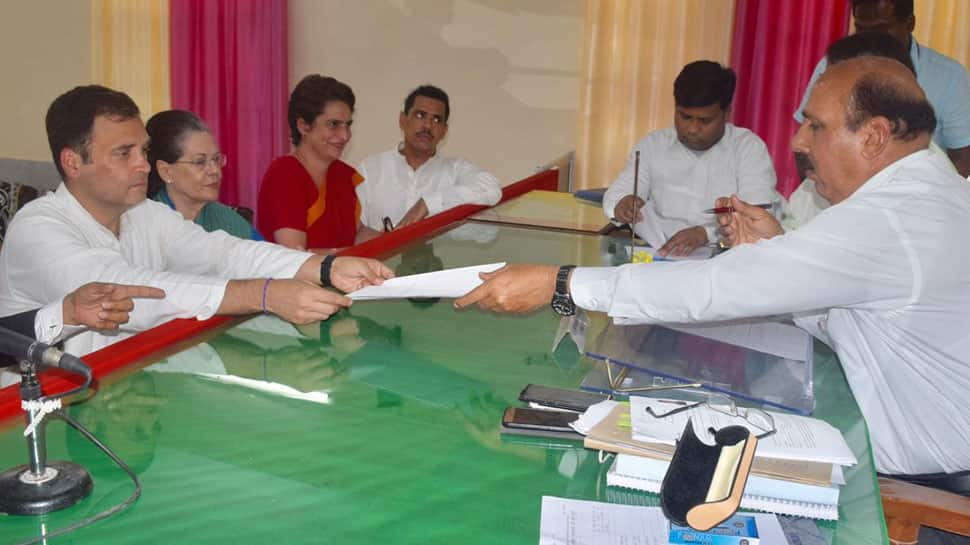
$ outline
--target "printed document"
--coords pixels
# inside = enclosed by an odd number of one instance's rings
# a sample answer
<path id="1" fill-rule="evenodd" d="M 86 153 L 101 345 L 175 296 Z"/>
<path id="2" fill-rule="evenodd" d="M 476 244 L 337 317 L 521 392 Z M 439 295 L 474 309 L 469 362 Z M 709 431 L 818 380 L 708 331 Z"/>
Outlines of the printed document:
<path id="1" fill-rule="evenodd" d="M 454 298 L 462 296 L 478 286 L 482 283 L 478 273 L 487 272 L 492 272 L 503 267 L 505 262 L 488 264 L 443 270 L 394 278 L 385 281 L 379 286 L 369 286 L 347 294 L 354 301 L 418 297 L 423 298 L 435 297 Z"/>
<path id="2" fill-rule="evenodd" d="M 587 501 L 544 496 L 542 502 L 539 545 L 668 545 L 669 524 L 659 507 L 649 507 Z M 762 513 L 747 513 L 755 517 L 761 545 L 787 545 L 787 540 L 775 515 Z"/>
<path id="3" fill-rule="evenodd" d="M 776 433 L 758 441 L 756 457 L 819 462 L 853 466 L 858 461 L 845 441 L 840 431 L 826 422 L 813 418 L 775 412 L 767 412 L 773 419 Z M 646 410 L 649 406 L 655 414 L 662 415 L 683 405 L 684 401 L 631 396 L 631 418 L 633 429 L 633 438 L 642 441 L 674 445 L 690 419 L 696 435 L 705 443 L 713 444 L 713 437 L 708 433 L 709 428 L 719 429 L 731 425 L 741 425 L 747 427 L 756 435 L 765 432 L 741 417 L 734 417 L 712 409 L 703 404 L 685 411 L 660 418 L 654 417 Z"/>

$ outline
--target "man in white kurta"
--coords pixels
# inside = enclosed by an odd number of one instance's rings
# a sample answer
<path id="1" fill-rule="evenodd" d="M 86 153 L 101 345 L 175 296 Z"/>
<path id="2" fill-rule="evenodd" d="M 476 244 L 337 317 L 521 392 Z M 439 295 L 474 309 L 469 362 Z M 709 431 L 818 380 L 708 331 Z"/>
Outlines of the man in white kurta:
<path id="1" fill-rule="evenodd" d="M 64 180 L 55 193 L 29 203 L 15 216 L 0 254 L 0 315 L 14 314 L 53 303 L 83 284 L 94 281 L 151 286 L 165 290 L 165 299 L 140 301 L 121 332 L 88 331 L 69 337 L 64 347 L 78 356 L 171 318 L 188 317 L 203 319 L 219 314 L 274 313 L 288 320 L 304 323 L 324 319 L 351 302 L 345 296 L 320 288 L 321 283 L 349 291 L 394 275 L 374 260 L 322 257 L 269 244 L 238 239 L 223 232 L 208 233 L 164 205 L 145 199 L 149 167 L 146 157 L 148 137 L 136 106 L 127 95 L 97 85 L 74 88 L 53 101 L 46 117 L 49 142 L 56 165 Z M 43 337 L 65 333 L 56 322 L 42 328 Z M 44 311 L 45 319 L 58 320 L 56 313 Z"/>
<path id="2" fill-rule="evenodd" d="M 604 194 L 603 209 L 608 218 L 616 218 L 616 207 L 620 200 L 633 194 L 635 153 L 640 150 L 640 166 L 637 193 L 645 202 L 641 214 L 654 216 L 663 234 L 661 245 L 680 232 L 696 226 L 703 230 L 704 243 L 715 242 L 717 238 L 716 216 L 704 212 L 712 207 L 715 200 L 723 195 L 738 194 L 748 202 L 771 204 L 779 200 L 775 189 L 776 179 L 773 164 L 763 141 L 749 130 L 725 122 L 722 136 L 714 145 L 702 152 L 689 148 L 679 139 L 676 127 L 670 127 L 650 133 L 635 146 L 624 169 Z"/>
<path id="3" fill-rule="evenodd" d="M 120 238 L 93 219 L 62 182 L 55 192 L 31 202 L 15 216 L 0 255 L 0 313 L 9 314 L 35 308 L 93 279 L 108 282 L 151 285 L 165 290 L 166 298 L 135 306 L 128 323 L 118 331 L 88 331 L 69 338 L 64 346 L 72 354 L 85 354 L 139 331 L 174 318 L 208 319 L 217 313 L 229 279 L 261 277 L 292 278 L 310 255 L 278 246 L 241 240 L 221 231 L 210 233 L 154 201 L 144 200 L 122 215 Z M 58 329 L 48 327 L 44 332 L 59 333 Z M 46 319 L 57 321 L 55 315 Z"/>
<path id="4" fill-rule="evenodd" d="M 911 73 L 897 61 L 866 56 L 832 66 L 820 79 L 805 110 L 806 119 L 793 141 L 794 150 L 806 154 L 820 193 L 834 204 L 800 229 L 784 234 L 772 216 L 735 198 L 719 201 L 737 211 L 722 218 L 722 233 L 738 247 L 705 262 L 656 263 L 615 268 L 577 268 L 567 282 L 569 295 L 578 307 L 607 312 L 617 322 L 675 323 L 702 322 L 792 313 L 797 323 L 828 344 L 837 352 L 850 386 L 869 427 L 877 470 L 885 473 L 920 474 L 970 470 L 970 411 L 965 400 L 970 387 L 970 262 L 970 246 L 953 242 L 970 238 L 970 187 L 949 165 L 945 155 L 927 149 L 935 122 L 932 110 Z M 519 269 L 495 272 L 483 286 L 456 302 L 459 307 L 471 304 L 507 312 L 533 309 L 553 293 L 557 270 L 546 266 L 523 266 Z M 877 105 L 849 121 L 861 95 Z"/>
<path id="5" fill-rule="evenodd" d="M 357 168 L 366 181 L 357 186 L 357 194 L 361 207 L 361 221 L 367 227 L 379 231 L 408 225 L 429 216 L 462 204 L 495 205 L 501 198 L 501 189 L 496 177 L 462 158 L 439 156 L 437 146 L 447 133 L 450 108 L 448 96 L 439 88 L 426 84 L 414 90 L 406 99 L 404 108 L 399 117 L 399 125 L 403 134 L 403 142 L 391 149 L 364 159 Z"/>
<path id="6" fill-rule="evenodd" d="M 727 123 L 737 77 L 732 70 L 712 61 L 695 61 L 685 66 L 674 82 L 675 113 L 673 126 L 650 133 L 633 148 L 624 169 L 603 195 L 603 209 L 608 219 L 628 224 L 649 222 L 649 226 L 637 228 L 661 254 L 686 255 L 701 246 L 717 241 L 715 215 L 704 212 L 713 207 L 714 200 L 722 195 L 738 194 L 749 202 L 772 205 L 780 199 L 775 190 L 776 178 L 771 158 L 763 141 L 751 131 Z M 636 166 L 639 151 L 639 171 Z"/>

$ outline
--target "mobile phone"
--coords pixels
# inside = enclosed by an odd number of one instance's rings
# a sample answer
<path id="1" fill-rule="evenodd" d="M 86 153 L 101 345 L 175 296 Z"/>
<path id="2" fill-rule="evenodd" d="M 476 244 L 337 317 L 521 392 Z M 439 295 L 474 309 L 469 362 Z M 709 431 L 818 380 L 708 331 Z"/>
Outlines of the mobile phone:
<path id="1" fill-rule="evenodd" d="M 568 426 L 580 416 L 576 413 L 550 410 L 514 407 L 507 407 L 504 413 L 502 424 L 502 433 L 508 433 L 530 435 L 546 437 L 552 437 L 582 439 L 583 436 Z"/>
<path id="2" fill-rule="evenodd" d="M 533 384 L 528 384 L 519 395 L 519 400 L 559 409 L 583 412 L 593 405 L 607 399 L 608 396 L 597 393 L 557 388 Z"/>

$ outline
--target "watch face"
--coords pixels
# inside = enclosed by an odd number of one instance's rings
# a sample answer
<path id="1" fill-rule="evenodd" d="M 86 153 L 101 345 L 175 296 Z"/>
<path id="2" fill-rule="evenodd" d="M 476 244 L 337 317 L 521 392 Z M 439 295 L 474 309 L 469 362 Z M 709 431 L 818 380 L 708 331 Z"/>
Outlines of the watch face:
<path id="1" fill-rule="evenodd" d="M 558 295 L 552 299 L 551 305 L 554 311 L 558 314 L 564 316 L 571 316 L 575 314 L 576 308 L 574 303 L 566 296 L 558 296 Z"/>

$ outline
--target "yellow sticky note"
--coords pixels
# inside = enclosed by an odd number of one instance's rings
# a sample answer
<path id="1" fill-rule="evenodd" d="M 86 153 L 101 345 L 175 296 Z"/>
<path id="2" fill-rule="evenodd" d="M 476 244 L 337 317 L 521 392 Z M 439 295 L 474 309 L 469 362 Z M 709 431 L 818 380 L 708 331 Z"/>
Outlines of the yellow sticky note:
<path id="1" fill-rule="evenodd" d="M 651 263 L 653 260 L 653 255 L 646 251 L 637 251 L 633 253 L 632 259 L 632 263 Z"/>

